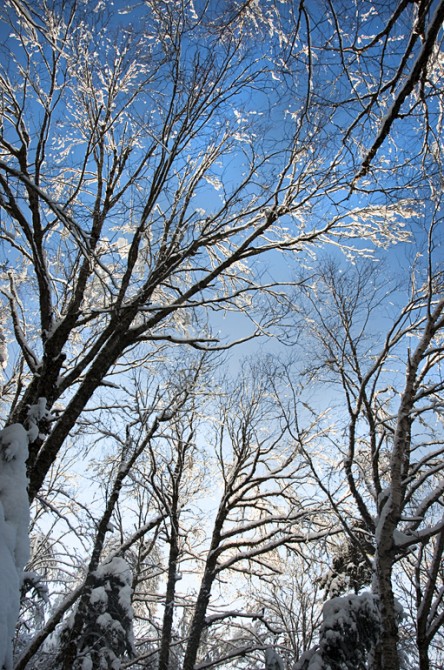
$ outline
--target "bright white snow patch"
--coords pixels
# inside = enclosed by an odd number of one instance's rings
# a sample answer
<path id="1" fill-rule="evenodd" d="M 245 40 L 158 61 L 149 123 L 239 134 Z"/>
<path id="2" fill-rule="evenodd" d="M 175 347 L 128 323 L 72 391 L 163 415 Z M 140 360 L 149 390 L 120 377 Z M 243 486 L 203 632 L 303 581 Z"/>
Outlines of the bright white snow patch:
<path id="1" fill-rule="evenodd" d="M 39 423 L 43 418 L 47 421 L 53 421 L 54 417 L 51 412 L 47 410 L 47 399 L 41 396 L 38 400 L 37 404 L 30 406 L 28 413 L 28 421 L 29 425 L 28 436 L 31 443 L 39 437 Z"/>
<path id="2" fill-rule="evenodd" d="M 8 351 L 6 339 L 4 333 L 3 329 L 0 325 L 0 367 L 4 369 L 5 368 L 7 367 L 8 359 Z"/>
<path id="3" fill-rule="evenodd" d="M 91 604 L 94 604 L 98 603 L 103 604 L 106 606 L 108 602 L 108 596 L 104 587 L 100 586 L 95 588 L 91 591 L 90 600 Z"/>
<path id="4" fill-rule="evenodd" d="M 29 507 L 27 491 L 26 462 L 28 454 L 28 437 L 23 425 L 15 424 L 0 431 L 0 595 L 0 666 L 7 670 L 12 670 L 12 641 L 20 604 L 20 589 L 24 568 L 29 556 L 29 538 L 28 534 L 29 518 Z"/>
<path id="5" fill-rule="evenodd" d="M 122 607 L 129 619 L 132 619 L 133 613 L 131 600 L 132 590 L 131 586 L 132 582 L 132 574 L 131 569 L 127 562 L 122 558 L 118 557 L 114 557 L 109 561 L 102 564 L 96 569 L 95 574 L 98 579 L 106 582 L 107 578 L 112 577 L 117 577 L 121 584 L 119 590 L 119 605 Z"/>

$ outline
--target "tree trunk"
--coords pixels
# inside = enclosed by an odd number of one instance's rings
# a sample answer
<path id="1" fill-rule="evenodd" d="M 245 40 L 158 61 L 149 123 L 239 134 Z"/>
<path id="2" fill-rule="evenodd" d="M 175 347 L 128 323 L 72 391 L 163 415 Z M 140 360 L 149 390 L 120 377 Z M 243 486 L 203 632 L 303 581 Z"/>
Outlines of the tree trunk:
<path id="1" fill-rule="evenodd" d="M 392 542 L 392 533 L 389 537 L 381 538 L 376 547 L 374 587 L 379 599 L 379 605 L 381 621 L 381 631 L 380 638 L 372 664 L 371 670 L 400 670 L 400 664 L 398 650 L 398 633 L 397 614 L 392 584 L 393 551 Z"/>
<path id="2" fill-rule="evenodd" d="M 417 641 L 419 656 L 419 670 L 430 670 L 430 664 L 428 650 L 429 650 L 429 646 L 427 641 L 418 637 Z"/>
<path id="3" fill-rule="evenodd" d="M 177 571 L 177 564 L 179 555 L 178 538 L 178 523 L 177 518 L 171 519 L 171 533 L 167 583 L 161 641 L 160 646 L 158 670 L 168 670 L 169 664 L 174 612 L 174 602 L 176 589 Z"/>
<path id="4" fill-rule="evenodd" d="M 216 560 L 210 560 L 207 564 L 196 603 L 193 617 L 190 629 L 190 633 L 184 659 L 182 670 L 194 670 L 196 660 L 202 634 L 205 627 L 205 617 L 211 594 L 211 590 L 216 574 L 215 568 L 216 564 Z"/>

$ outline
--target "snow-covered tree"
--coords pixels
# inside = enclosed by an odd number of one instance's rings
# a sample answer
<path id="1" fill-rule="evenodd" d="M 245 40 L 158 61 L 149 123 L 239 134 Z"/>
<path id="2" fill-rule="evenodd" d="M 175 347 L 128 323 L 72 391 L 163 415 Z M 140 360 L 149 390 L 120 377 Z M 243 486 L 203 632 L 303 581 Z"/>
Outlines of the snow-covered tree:
<path id="1" fill-rule="evenodd" d="M 47 542 L 56 542 L 56 551 L 64 555 L 65 569 L 70 563 L 71 577 L 62 585 L 58 575 L 49 579 L 53 596 L 60 592 L 67 597 L 55 610 L 48 626 L 44 626 L 35 640 L 21 655 L 18 668 L 25 665 L 53 631 L 55 625 L 72 605 L 68 594 L 75 584 L 75 600 L 79 601 L 63 639 L 63 662 L 68 668 L 78 656 L 84 635 L 84 623 L 89 615 L 91 596 L 97 581 L 96 573 L 102 561 L 123 556 L 131 566 L 133 573 L 131 588 L 136 612 L 142 620 L 145 598 L 142 592 L 164 572 L 159 559 L 161 542 L 155 543 L 160 527 L 168 523 L 170 511 L 152 482 L 166 467 L 166 446 L 173 440 L 174 428 L 183 416 L 189 421 L 201 390 L 205 369 L 205 355 L 170 366 L 176 376 L 164 369 L 164 385 L 155 388 L 141 371 L 135 373 L 133 383 L 122 393 L 120 412 L 115 416 L 94 414 L 94 421 L 85 421 L 80 432 L 84 439 L 94 441 L 96 449 L 90 448 L 89 465 L 92 474 L 85 473 L 89 509 L 86 517 L 82 497 L 86 494 L 80 490 L 62 487 L 63 480 L 60 474 L 54 490 L 44 491 L 36 516 L 42 516 L 36 527 L 47 527 L 52 518 L 68 525 L 68 538 L 64 540 L 69 545 L 82 539 L 84 555 L 89 558 L 86 574 L 76 555 L 71 556 L 56 535 L 61 533 L 59 525 L 48 533 Z M 96 504 L 89 503 L 94 495 Z M 158 600 L 157 592 L 150 597 Z M 159 563 L 157 567 L 152 563 L 153 559 Z M 122 424 L 123 414 L 127 420 Z"/>
<path id="2" fill-rule="evenodd" d="M 314 349 L 320 357 L 309 373 L 333 388 L 342 388 L 345 402 L 337 405 L 336 426 L 333 439 L 324 459 L 307 453 L 315 482 L 330 504 L 349 539 L 371 572 L 371 579 L 381 616 L 381 635 L 375 653 L 375 666 L 398 670 L 403 659 L 399 629 L 399 609 L 396 603 L 395 575 L 406 564 L 406 572 L 413 551 L 420 551 L 433 538 L 442 561 L 439 539 L 443 528 L 442 506 L 443 492 L 442 428 L 440 420 L 444 388 L 441 371 L 443 356 L 444 302 L 442 296 L 442 279 L 430 247 L 429 263 L 416 269 L 417 277 L 410 296 L 396 318 L 381 309 L 386 304 L 393 312 L 394 291 L 389 291 L 387 280 L 377 276 L 377 266 L 344 272 L 330 262 L 320 269 L 311 293 L 304 288 L 310 303 L 310 329 L 318 344 Z M 425 617 L 435 618 L 432 594 L 435 590 L 436 568 L 429 573 L 428 597 L 424 599 L 418 594 L 418 614 L 423 626 Z M 377 309 L 379 318 L 376 323 L 372 318 Z"/>
<path id="3" fill-rule="evenodd" d="M 128 530 L 120 519 L 121 489 L 131 490 L 131 472 L 151 448 L 153 467 L 161 463 L 153 441 L 188 438 L 184 426 L 158 399 L 136 417 L 126 394 L 134 369 L 143 369 L 155 389 L 164 389 L 158 368 L 186 356 L 185 350 L 217 350 L 272 333 L 291 339 L 285 318 L 290 304 L 287 288 L 291 264 L 305 263 L 322 243 L 337 246 L 355 259 L 409 238 L 406 224 L 419 218 L 423 201 L 437 205 L 442 183 L 442 28 L 443 0 L 400 1 L 369 6 L 359 0 L 322 0 L 318 3 L 232 0 L 145 0 L 141 4 L 106 3 L 101 0 L 6 0 L 0 8 L 0 174 L 1 412 L 6 425 L 20 425 L 29 438 L 28 493 L 38 519 L 52 520 L 44 532 L 59 559 L 58 604 L 16 662 L 21 669 L 69 611 L 75 611 L 64 665 L 73 663 L 95 574 L 106 554 L 106 537 L 117 517 L 120 550 L 148 552 L 143 540 L 176 543 L 172 526 L 185 520 L 173 506 L 151 517 L 152 505 L 171 503 L 171 487 L 163 489 L 148 467 L 136 516 L 139 527 Z M 202 586 L 191 608 L 191 626 L 182 640 L 187 666 L 192 668 L 210 628 L 206 613 L 211 589 L 223 571 L 267 573 L 271 568 L 261 555 L 273 556 L 273 531 L 279 546 L 300 537 L 288 523 L 304 518 L 304 505 L 295 502 L 289 451 L 296 462 L 307 435 L 282 413 L 267 438 L 255 423 L 256 436 L 248 431 L 249 410 L 239 401 L 244 417 L 231 410 L 220 418 L 218 475 L 225 497 L 218 503 L 210 551 L 194 556 L 202 569 Z M 386 498 L 380 476 L 376 486 L 379 530 L 375 542 L 376 561 L 381 566 L 405 505 L 420 517 L 422 493 L 413 484 L 400 506 L 399 489 L 414 470 L 407 463 Z M 422 388 L 421 365 L 435 367 L 440 355 L 429 348 L 440 326 L 434 288 L 402 318 L 423 314 L 403 332 L 407 338 L 423 332 L 425 349 L 409 362 L 409 382 Z M 264 484 L 256 469 L 259 462 L 279 483 L 278 504 L 260 508 Z M 366 527 L 373 523 L 353 479 L 354 457 L 344 461 L 350 489 Z M 85 503 L 68 488 L 83 475 L 104 494 Z M 93 474 L 78 473 L 100 443 L 106 446 Z M 399 413 L 398 452 L 408 435 Z M 283 521 L 280 504 L 289 506 L 290 498 L 296 505 Z M 379 399 L 382 413 L 399 394 Z M 400 553 L 407 551 L 408 541 L 400 536 Z M 179 411 L 182 395 L 177 393 L 172 404 Z M 426 514 L 435 514 L 433 493 Z M 367 409 L 365 393 L 357 404 Z M 378 425 L 394 427 L 385 417 Z M 103 427 L 115 422 L 107 437 Z"/>
<path id="4" fill-rule="evenodd" d="M 365 530 L 362 522 L 351 524 L 350 534 L 344 533 L 334 537 L 329 544 L 329 552 L 331 556 L 331 562 L 326 573 L 321 576 L 319 580 L 320 586 L 325 589 L 325 595 L 329 597 L 335 597 L 353 590 L 357 595 L 361 589 L 370 586 L 372 578 L 372 558 L 374 554 L 374 547 L 372 543 L 372 534 Z"/>
<path id="5" fill-rule="evenodd" d="M 0 583 L 1 587 L 0 610 L 0 667 L 5 670 L 12 670 L 13 665 L 12 661 L 13 641 L 20 605 L 20 595 L 24 577 L 24 569 L 29 556 L 29 539 L 28 535 L 29 517 L 29 506 L 26 489 L 26 461 L 28 453 L 28 435 L 21 424 L 14 424 L 0 431 Z"/>
<path id="6" fill-rule="evenodd" d="M 293 254 L 318 241 L 358 240 L 382 245 L 402 239 L 404 219 L 412 214 L 407 187 L 399 202 L 387 182 L 387 199 L 371 171 L 384 139 L 388 140 L 401 106 L 411 103 L 420 82 L 425 115 L 439 75 L 434 58 L 440 15 L 403 1 L 393 16 L 389 10 L 377 14 L 328 2 L 322 12 L 305 6 L 232 3 L 221 14 L 216 3 L 147 2 L 127 11 L 97 2 L 29 3 L 7 1 L 1 11 L 3 46 L 0 177 L 4 257 L 2 292 L 11 330 L 24 363 L 18 372 L 8 419 L 29 426 L 28 408 L 43 402 L 47 411 L 58 405 L 49 422 L 43 407 L 28 459 L 31 499 L 37 495 L 65 440 L 94 395 L 130 351 L 132 358 L 151 356 L 162 343 L 172 342 L 201 348 L 221 345 L 204 324 L 209 309 L 244 312 L 251 321 L 250 337 L 267 331 L 270 325 L 257 309 L 254 290 L 283 278 L 262 277 L 261 264 L 251 262 L 273 249 Z M 414 132 L 414 123 L 403 108 L 405 132 Z M 397 53 L 387 60 L 387 44 L 395 42 Z M 423 77 L 430 63 L 433 81 Z"/>
<path id="7" fill-rule="evenodd" d="M 123 659 L 134 655 L 134 647 L 132 629 L 132 575 L 128 563 L 122 558 L 114 557 L 99 566 L 91 575 L 92 587 L 88 594 L 88 605 L 83 609 L 81 630 L 76 639 L 77 649 L 76 657 L 71 665 L 72 669 L 91 670 L 100 670 L 104 668 L 119 670 Z M 60 634 L 60 666 L 65 667 L 65 638 L 69 639 L 70 627 L 76 617 L 70 617 L 65 628 Z"/>
<path id="8" fill-rule="evenodd" d="M 360 595 L 352 595 L 332 598 L 325 603 L 323 610 L 323 621 L 320 629 L 318 645 L 304 654 L 295 666 L 295 670 L 366 670 L 369 666 L 368 661 L 372 656 L 380 638 L 381 628 L 379 605 L 371 593 L 366 592 Z"/>

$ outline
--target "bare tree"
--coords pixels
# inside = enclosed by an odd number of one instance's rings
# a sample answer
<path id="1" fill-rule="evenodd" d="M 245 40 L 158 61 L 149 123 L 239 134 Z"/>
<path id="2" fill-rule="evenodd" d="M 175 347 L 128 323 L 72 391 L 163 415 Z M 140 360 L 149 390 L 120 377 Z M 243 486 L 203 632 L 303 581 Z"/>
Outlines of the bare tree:
<path id="1" fill-rule="evenodd" d="M 262 648 L 265 642 L 271 647 L 276 648 L 286 667 L 290 668 L 309 649 L 315 644 L 315 639 L 320 625 L 323 599 L 320 584 L 320 576 L 325 555 L 324 541 L 305 545 L 298 554 L 293 551 L 283 552 L 279 572 L 265 584 L 252 583 L 247 598 L 255 603 L 259 615 L 251 638 L 256 640 L 256 644 L 261 643 Z"/>
<path id="2" fill-rule="evenodd" d="M 312 327 L 323 354 L 312 374 L 340 383 L 345 404 L 338 412 L 345 422 L 346 441 L 338 444 L 345 480 L 336 474 L 327 484 L 325 467 L 308 455 L 315 481 L 327 497 L 350 539 L 361 552 L 361 557 L 373 571 L 373 590 L 378 599 L 381 619 L 381 638 L 375 667 L 399 668 L 398 632 L 399 618 L 394 589 L 395 567 L 415 545 L 420 554 L 432 537 L 439 554 L 442 529 L 443 466 L 441 430 L 436 421 L 442 406 L 444 388 L 440 371 L 442 360 L 443 301 L 441 295 L 441 273 L 435 270 L 427 276 L 427 271 L 435 267 L 432 263 L 426 269 L 426 281 L 418 285 L 397 318 L 392 320 L 385 336 L 372 321 L 373 313 L 388 301 L 387 284 L 377 278 L 377 266 L 344 273 L 329 263 L 317 276 L 313 293 L 304 289 L 311 305 Z M 432 605 L 432 594 L 436 591 L 436 567 L 443 558 L 436 556 L 423 599 L 418 585 L 418 614 L 423 637 L 425 621 L 433 622 L 437 613 Z M 368 539 L 364 543 L 355 530 L 356 522 L 359 518 L 358 526 Z M 417 647 L 427 654 L 424 638 Z"/>
<path id="3" fill-rule="evenodd" d="M 172 421 L 170 429 L 160 443 L 150 445 L 147 469 L 139 471 L 135 468 L 132 475 L 135 483 L 146 480 L 154 500 L 160 511 L 164 512 L 164 520 L 162 526 L 162 539 L 167 546 L 165 593 L 162 599 L 163 617 L 160 629 L 160 637 L 157 654 L 159 670 L 168 670 L 171 666 L 171 655 L 175 656 L 173 640 L 175 632 L 174 625 L 174 617 L 176 610 L 183 606 L 184 600 L 177 591 L 177 586 L 182 578 L 181 566 L 193 557 L 192 535 L 194 527 L 202 524 L 203 520 L 189 510 L 190 505 L 196 506 L 205 489 L 203 467 L 197 444 L 199 428 L 203 420 L 208 402 L 215 390 L 209 391 L 209 376 L 207 371 L 204 384 L 204 357 L 195 371 L 202 394 L 195 393 L 185 412 Z M 214 363 L 211 368 L 214 374 Z"/>
<path id="4" fill-rule="evenodd" d="M 195 603 L 182 668 L 190 670 L 195 666 L 202 637 L 206 628 L 237 614 L 225 611 L 208 614 L 213 586 L 220 581 L 224 582 L 237 574 L 266 580 L 280 571 L 279 551 L 286 546 L 296 546 L 329 533 L 332 528 L 322 517 L 318 503 L 311 504 L 309 495 L 303 492 L 306 474 L 298 456 L 300 444 L 290 437 L 287 416 L 283 415 L 276 394 L 280 386 L 276 381 L 277 367 L 269 365 L 263 370 L 257 365 L 246 371 L 227 394 L 222 403 L 214 430 L 214 446 L 222 488 L 221 496 L 216 509 L 209 544 L 204 554 L 200 586 Z M 315 429 L 311 426 L 299 437 L 308 443 L 315 436 Z M 246 654 L 243 646 L 238 653 Z"/>
<path id="5" fill-rule="evenodd" d="M 420 670 L 428 670 L 432 668 L 438 668 L 443 661 L 443 636 L 442 632 L 444 620 L 443 595 L 443 563 L 442 558 L 444 554 L 444 531 L 442 530 L 426 544 L 419 545 L 415 568 L 415 578 L 416 632 L 416 640 L 418 649 Z"/>
<path id="6" fill-rule="evenodd" d="M 88 653 L 99 663 L 101 657 L 91 646 L 97 635 L 89 625 L 98 617 L 96 598 L 99 576 L 108 575 L 106 565 L 116 557 L 123 557 L 134 568 L 133 601 L 136 605 L 135 624 L 140 633 L 135 645 L 136 661 L 147 667 L 159 667 L 163 664 L 194 664 L 198 653 L 209 667 L 222 663 L 230 636 L 229 659 L 263 653 L 266 645 L 237 622 L 267 621 L 259 604 L 247 603 L 229 587 L 223 595 L 217 587 L 235 580 L 250 581 L 253 577 L 266 582 L 282 572 L 286 562 L 279 553 L 287 546 L 298 546 L 329 533 L 332 525 L 303 491 L 306 474 L 298 457 L 301 441 L 307 443 L 316 437 L 315 424 L 300 432 L 298 443 L 289 436 L 289 416 L 282 413 L 276 394 L 286 392 L 279 384 L 276 365 L 246 367 L 242 377 L 229 385 L 202 383 L 204 355 L 200 363 L 185 374 L 176 366 L 177 377 L 174 384 L 170 369 L 164 373 L 172 388 L 169 393 L 157 390 L 150 405 L 138 380 L 136 402 L 121 403 L 121 411 L 136 412 L 135 420 L 127 422 L 125 430 L 114 432 L 108 420 L 102 427 L 98 419 L 82 428 L 90 430 L 89 441 L 96 435 L 97 448 L 109 453 L 94 473 L 104 472 L 105 502 L 96 505 L 101 515 L 94 522 L 87 548 L 88 567 L 73 590 L 73 598 L 67 598 L 21 655 L 16 667 L 23 669 L 68 610 L 74 609 L 61 637 L 58 663 L 74 666 Z M 159 606 L 144 619 L 142 591 L 147 588 L 147 578 L 142 569 L 148 551 L 155 557 L 157 581 L 151 579 L 147 601 Z M 201 584 L 193 596 L 186 578 Z M 208 485 L 198 462 L 203 460 L 206 464 Z M 179 634 L 179 615 L 185 613 L 187 617 Z M 105 542 L 110 527 L 114 527 L 114 534 Z M 132 531 L 127 526 L 134 523 L 136 512 L 139 516 Z M 238 601 L 235 608 L 230 607 L 230 598 Z M 191 535 L 199 530 L 194 546 Z M 144 540 L 146 551 L 138 552 Z"/>
<path id="7" fill-rule="evenodd" d="M 24 424 L 29 436 L 29 500 L 43 498 L 69 439 L 101 402 L 103 412 L 115 412 L 120 398 L 117 387 L 134 367 L 166 359 L 172 348 L 220 349 L 273 330 L 288 277 L 279 265 L 261 263 L 265 252 L 272 261 L 278 251 L 293 260 L 323 242 L 339 245 L 345 252 L 367 254 L 374 245 L 384 246 L 408 237 L 403 226 L 415 215 L 424 179 L 440 178 L 435 155 L 440 152 L 442 72 L 440 50 L 444 2 L 400 0 L 394 8 L 381 4 L 374 13 L 357 1 L 327 0 L 308 9 L 305 3 L 227 2 L 221 13 L 217 2 L 148 0 L 139 6 L 113 9 L 100 2 L 8 0 L 0 10 L 1 29 L 5 36 L 0 73 L 0 208 L 2 327 L 0 335 L 0 360 L 6 376 L 1 395 L 5 421 Z M 222 484 L 227 497 L 218 510 L 213 539 L 214 551 L 204 562 L 204 575 L 185 661 L 190 668 L 196 658 L 212 583 L 220 570 L 251 562 L 268 544 L 230 558 L 227 524 L 237 508 L 229 493 L 238 486 L 236 475 L 227 471 L 221 451 Z M 242 314 L 250 329 L 244 337 L 212 334 L 211 321 L 216 311 Z M 114 474 L 89 571 L 95 573 L 103 546 L 106 523 L 120 494 L 119 472 Z M 254 450 L 240 449 L 239 435 L 231 434 L 233 469 L 256 482 Z M 259 298 L 267 292 L 277 311 L 263 312 Z M 441 323 L 430 307 L 430 338 Z M 167 422 L 168 412 L 153 419 L 153 430 Z M 277 519 L 280 541 L 290 541 Z M 384 534 L 393 520 L 386 516 Z M 265 460 L 258 442 L 258 461 Z"/>
<path id="8" fill-rule="evenodd" d="M 338 236 L 383 242 L 403 234 L 398 225 L 410 210 L 388 198 L 376 205 L 367 198 L 376 182 L 357 190 L 356 177 L 369 172 L 376 152 L 419 80 L 425 92 L 432 87 L 427 78 L 441 9 L 432 18 L 430 5 L 401 3 L 395 13 L 381 15 L 376 37 L 361 46 L 355 42 L 357 31 L 363 30 L 369 17 L 347 11 L 340 26 L 340 6 L 326 5 L 326 19 L 310 14 L 303 3 L 287 11 L 235 3 L 220 20 L 211 5 L 196 9 L 192 3 L 146 3 L 135 13 L 114 15 L 101 7 L 72 2 L 28 7 L 27 2 L 13 2 L 2 9 L 2 22 L 9 35 L 3 48 L 1 170 L 2 239 L 10 254 L 5 258 L 3 292 L 10 315 L 10 326 L 24 361 L 9 420 L 21 422 L 30 430 L 29 489 L 31 500 L 37 494 L 66 437 L 101 384 L 123 355 L 144 345 L 147 354 L 166 341 L 201 347 L 217 344 L 204 327 L 194 328 L 194 319 L 206 307 L 242 310 L 254 316 L 253 289 L 260 285 L 260 274 L 250 260 L 270 250 L 301 250 L 306 244 Z M 363 162 L 355 162 L 355 147 L 370 128 L 376 131 L 383 106 L 392 103 L 392 112 Z M 386 46 L 400 34 L 403 46 L 395 64 L 387 63 Z M 251 334 L 261 333 L 264 326 L 259 315 Z M 370 64 L 372 76 L 353 83 Z M 340 109 L 353 120 L 344 124 L 335 111 Z M 419 21 L 426 38 L 422 45 L 417 39 Z M 409 57 L 418 51 L 418 61 L 411 71 Z M 272 110 L 264 101 L 264 96 L 276 100 Z M 405 81 L 402 94 L 392 92 Z M 326 67 L 333 73 L 326 83 Z M 346 199 L 354 191 L 354 205 Z"/>
<path id="9" fill-rule="evenodd" d="M 164 385 L 153 386 L 151 376 L 143 382 L 144 376 L 141 371 L 134 375 L 133 385 L 115 392 L 119 396 L 118 415 L 113 417 L 99 407 L 94 409 L 91 418 L 85 417 L 78 430 L 77 442 L 85 441 L 88 445 L 89 468 L 94 468 L 86 489 L 71 490 L 63 485 L 63 473 L 55 473 L 53 485 L 38 495 L 33 523 L 36 531 L 41 526 L 46 529 L 45 542 L 55 545 L 54 567 L 59 565 L 72 575 L 61 590 L 66 599 L 60 607 L 56 603 L 49 626 L 44 626 L 26 650 L 22 651 L 17 667 L 23 667 L 35 654 L 45 639 L 75 602 L 74 614 L 63 635 L 61 654 L 64 662 L 73 666 L 83 644 L 83 653 L 88 653 L 84 643 L 89 634 L 84 622 L 91 619 L 91 594 L 97 586 L 98 575 L 107 570 L 106 564 L 121 556 L 133 569 L 132 597 L 137 603 L 141 588 L 154 579 L 154 570 L 147 574 L 146 560 L 149 553 L 156 555 L 155 542 L 162 521 L 169 515 L 168 509 L 160 504 L 149 485 L 149 480 L 153 475 L 149 468 L 158 469 L 161 462 L 149 460 L 145 483 L 137 475 L 142 463 L 153 449 L 152 442 L 169 440 L 168 426 L 177 422 L 180 415 L 191 416 L 197 389 L 202 382 L 204 357 L 199 361 L 182 361 L 182 366 L 175 365 L 175 376 L 164 374 Z M 32 565 L 37 570 L 41 544 L 39 535 L 31 529 L 31 535 L 37 542 Z M 51 599 L 53 603 L 58 594 L 54 584 L 61 582 L 61 576 L 51 579 Z M 68 537 L 64 548 L 64 534 L 54 527 L 66 524 Z M 42 568 L 50 561 L 42 555 Z M 128 507 L 132 497 L 136 502 L 136 507 Z M 81 447 L 77 446 L 74 457 L 78 457 Z M 74 595 L 74 600 L 69 599 L 70 590 Z M 157 574 L 161 575 L 164 570 L 158 568 Z M 52 526 L 48 527 L 48 518 L 52 520 Z"/>

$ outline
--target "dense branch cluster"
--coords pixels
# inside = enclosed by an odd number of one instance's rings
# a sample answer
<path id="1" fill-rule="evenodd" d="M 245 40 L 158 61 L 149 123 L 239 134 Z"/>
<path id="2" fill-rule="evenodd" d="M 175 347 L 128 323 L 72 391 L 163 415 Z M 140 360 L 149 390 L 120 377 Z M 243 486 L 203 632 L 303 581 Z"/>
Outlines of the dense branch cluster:
<path id="1" fill-rule="evenodd" d="M 94 670 L 98 669 L 201 670 L 212 668 L 355 668 L 398 670 L 406 663 L 424 670 L 443 667 L 443 347 L 444 315 L 442 249 L 443 120 L 443 1 L 280 0 L 145 0 L 135 3 L 94 0 L 5 0 L 0 10 L 0 414 L 0 564 L 8 597 L 0 605 L 0 664 L 6 670 Z"/>

